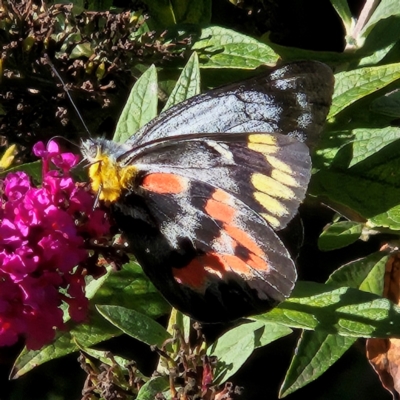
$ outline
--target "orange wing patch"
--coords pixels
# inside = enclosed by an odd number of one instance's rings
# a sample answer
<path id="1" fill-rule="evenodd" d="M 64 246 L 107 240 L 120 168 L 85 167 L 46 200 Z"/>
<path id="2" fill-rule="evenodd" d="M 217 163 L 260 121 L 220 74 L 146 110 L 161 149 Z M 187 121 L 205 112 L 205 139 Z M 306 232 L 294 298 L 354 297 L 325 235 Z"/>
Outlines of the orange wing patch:
<path id="1" fill-rule="evenodd" d="M 153 173 L 146 176 L 145 177 L 140 185 L 145 189 L 159 194 L 176 194 L 181 193 L 187 190 L 188 186 L 188 181 L 187 179 L 177 175 L 168 173 Z"/>
<path id="2" fill-rule="evenodd" d="M 175 279 L 178 283 L 186 285 L 197 291 L 203 292 L 209 277 L 208 273 L 212 273 L 221 278 L 226 270 L 226 267 L 222 261 L 220 255 L 213 253 L 202 255 L 192 260 L 188 265 L 183 268 L 173 268 L 173 274 Z"/>
<path id="3" fill-rule="evenodd" d="M 235 242 L 245 247 L 251 252 L 260 257 L 266 256 L 265 254 L 255 241 L 247 232 L 236 226 L 234 219 L 237 214 L 237 211 L 234 205 L 232 196 L 220 189 L 216 189 L 212 195 L 211 199 L 207 201 L 205 209 L 206 213 L 211 217 L 223 223 L 222 227 Z"/>
<path id="4" fill-rule="evenodd" d="M 231 225 L 223 224 L 223 228 L 238 244 L 243 246 L 250 252 L 260 257 L 266 256 L 265 254 L 253 238 L 245 231 L 235 226 Z"/>
<path id="5" fill-rule="evenodd" d="M 218 220 L 228 224 L 232 223 L 235 215 L 237 213 L 235 209 L 232 205 L 228 204 L 231 196 L 224 191 L 219 189 L 216 189 L 212 196 L 212 198 L 207 201 L 205 208 L 206 213 L 211 217 Z"/>
<path id="6" fill-rule="evenodd" d="M 220 227 L 220 235 L 213 240 L 213 251 L 205 254 L 200 255 L 191 261 L 188 265 L 183 268 L 173 268 L 173 273 L 175 280 L 179 283 L 190 287 L 197 292 L 204 293 L 210 283 L 218 279 L 225 280 L 235 278 L 232 274 L 236 274 L 243 279 L 250 280 L 255 276 L 254 270 L 261 271 L 264 273 L 268 271 L 269 267 L 265 253 L 252 235 L 240 227 L 239 221 L 237 220 L 239 212 L 232 196 L 226 192 L 216 188 L 205 204 L 205 211 L 208 217 L 212 218 Z"/>
<path id="7" fill-rule="evenodd" d="M 252 269 L 267 271 L 268 265 L 265 260 L 251 254 L 248 259 L 245 260 L 235 255 L 227 254 L 209 253 L 198 257 L 192 260 L 188 265 L 183 268 L 173 268 L 173 274 L 174 278 L 178 283 L 189 287 L 197 292 L 204 293 L 208 285 L 212 280 L 217 279 L 223 280 L 228 277 L 232 279 L 232 275 L 226 274 L 233 273 L 251 278 L 252 274 Z"/>

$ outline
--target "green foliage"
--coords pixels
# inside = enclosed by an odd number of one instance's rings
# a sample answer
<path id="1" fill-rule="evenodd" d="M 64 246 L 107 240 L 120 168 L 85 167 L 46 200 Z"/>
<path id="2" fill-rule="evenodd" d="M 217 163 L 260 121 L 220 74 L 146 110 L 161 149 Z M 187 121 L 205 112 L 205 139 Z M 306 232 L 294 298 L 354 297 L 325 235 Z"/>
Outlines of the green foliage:
<path id="1" fill-rule="evenodd" d="M 164 29 L 179 24 L 197 24 L 204 25 L 209 23 L 211 15 L 211 0 L 200 0 L 192 3 L 190 0 L 144 0 L 143 2 L 149 7 L 149 11 L 152 17 L 151 24 L 153 28 Z"/>
<path id="2" fill-rule="evenodd" d="M 291 333 L 292 330 L 282 325 L 270 323 L 262 321 L 257 321 L 253 322 L 247 323 L 238 326 L 230 330 L 223 335 L 214 343 L 208 348 L 207 353 L 218 358 L 218 363 L 214 378 L 215 382 L 219 384 L 226 381 L 234 375 L 247 360 L 255 349 L 266 345 L 278 339 Z"/>
<path id="3" fill-rule="evenodd" d="M 25 172 L 31 176 L 36 183 L 40 183 L 42 179 L 42 166 L 41 161 L 36 161 L 31 163 L 27 163 L 13 167 L 12 167 L 1 173 L 2 176 L 5 176 L 7 173 L 21 171 Z"/>
<path id="4" fill-rule="evenodd" d="M 332 250 L 348 246 L 356 241 L 360 238 L 362 231 L 362 225 L 356 222 L 348 221 L 342 221 L 331 224 L 320 236 L 318 241 L 318 245 L 321 250 L 326 251 Z"/>
<path id="5" fill-rule="evenodd" d="M 101 315 L 111 323 L 125 333 L 149 345 L 156 345 L 161 346 L 163 342 L 171 337 L 165 329 L 151 318 L 134 310 L 118 306 L 110 306 L 106 305 L 97 307 Z"/>
<path id="6" fill-rule="evenodd" d="M 192 53 L 185 67 L 168 69 L 142 64 L 135 67 L 145 71 L 133 87 L 117 125 L 114 141 L 123 142 L 142 126 L 156 116 L 160 87 L 170 87 L 171 76 L 180 75 L 163 110 L 200 92 L 200 72 L 211 72 L 223 81 L 233 73 L 240 77 L 247 77 L 247 71 L 266 65 L 274 65 L 279 59 L 310 58 L 331 63 L 337 70 L 334 98 L 323 136 L 313 157 L 314 175 L 308 192 L 312 196 L 321 199 L 340 214 L 342 220 L 333 222 L 320 236 L 318 244 L 324 252 L 346 247 L 360 239 L 368 240 L 368 235 L 383 233 L 399 236 L 400 226 L 400 131 L 394 118 L 399 118 L 400 61 L 397 51 L 400 45 L 400 10 L 397 0 L 383 0 L 362 27 L 351 14 L 346 0 L 330 0 L 346 29 L 346 49 L 342 54 L 314 52 L 277 46 L 264 36 L 262 41 L 227 28 L 213 25 L 201 29 L 201 25 L 210 22 L 210 2 L 170 1 L 145 1 L 149 8 L 149 20 L 143 23 L 158 29 L 185 24 L 197 25 L 201 35 L 193 36 Z M 386 338 L 400 335 L 400 308 L 382 297 L 385 265 L 390 255 L 389 251 L 373 253 L 366 257 L 338 267 L 325 284 L 299 282 L 290 298 L 267 314 L 254 317 L 252 321 L 234 327 L 208 346 L 205 354 L 218 357 L 215 380 L 219 385 L 231 379 L 256 349 L 291 333 L 292 328 L 304 329 L 279 395 L 284 397 L 316 379 L 341 357 L 357 338 Z M 153 320 L 169 311 L 169 307 L 143 275 L 139 267 L 132 262 L 120 272 L 110 274 L 94 291 L 91 301 L 93 305 L 89 323 L 70 327 L 68 331 L 60 333 L 54 343 L 38 351 L 23 351 L 16 363 L 12 376 L 17 377 L 50 360 L 99 343 L 123 332 L 145 343 L 159 346 L 172 337 L 171 332 Z M 162 376 L 149 379 L 140 390 L 137 399 L 152 399 L 156 393 L 169 389 L 169 380 Z M 91 56 L 93 47 L 81 44 L 74 47 L 71 57 Z M 181 320 L 180 330 L 188 335 L 188 321 Z M 19 168 L 38 172 L 38 165 L 25 165 Z M 69 34 L 66 47 L 80 38 Z"/>
<path id="7" fill-rule="evenodd" d="M 153 400 L 158 393 L 163 392 L 167 395 L 169 387 L 169 381 L 167 377 L 163 376 L 158 376 L 151 379 L 142 386 L 137 396 L 137 400 Z"/>
<path id="8" fill-rule="evenodd" d="M 157 75 L 155 67 L 152 66 L 139 78 L 133 88 L 120 117 L 117 125 L 113 140 L 117 142 L 125 142 L 131 135 L 131 133 L 136 131 L 152 119 L 157 115 L 157 106 L 158 102 L 157 91 Z"/>
<path id="9" fill-rule="evenodd" d="M 328 330 L 320 330 L 316 329 L 315 331 L 303 331 L 300 339 L 297 345 L 296 351 L 280 391 L 280 397 L 284 397 L 314 380 L 322 374 L 344 354 L 356 340 L 358 335 L 356 337 L 346 336 L 342 336 L 337 333 L 329 333 Z M 363 259 L 345 265 L 334 272 L 326 283 L 341 287 L 346 286 L 359 289 L 380 295 L 383 290 L 383 280 L 385 268 L 385 264 L 388 259 L 388 255 L 383 252 L 377 252 Z"/>
<path id="10" fill-rule="evenodd" d="M 200 77 L 199 62 L 198 57 L 196 52 L 193 53 L 180 75 L 173 90 L 172 91 L 162 111 L 164 111 L 176 104 L 177 104 L 191 97 L 200 93 Z"/>
<path id="11" fill-rule="evenodd" d="M 275 64 L 278 60 L 279 56 L 270 46 L 265 45 L 254 39 L 229 29 L 214 26 L 202 29 L 202 34 L 196 43 L 192 46 L 192 50 L 197 50 L 200 54 L 200 59 L 202 68 L 227 68 L 254 69 L 264 64 L 271 65 Z"/>

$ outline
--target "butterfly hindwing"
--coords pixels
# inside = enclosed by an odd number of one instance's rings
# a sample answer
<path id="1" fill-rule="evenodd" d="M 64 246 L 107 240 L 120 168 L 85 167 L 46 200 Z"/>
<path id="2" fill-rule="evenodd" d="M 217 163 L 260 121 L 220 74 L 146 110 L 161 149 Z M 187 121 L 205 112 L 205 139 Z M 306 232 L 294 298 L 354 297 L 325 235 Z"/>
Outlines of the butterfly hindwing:
<path id="1" fill-rule="evenodd" d="M 173 305 L 201 321 L 214 322 L 225 320 L 230 320 L 270 309 L 289 295 L 294 285 L 296 274 L 294 263 L 281 241 L 265 220 L 235 197 L 224 191 L 203 182 L 169 173 L 157 173 L 149 173 L 143 178 L 140 197 L 141 207 L 137 204 L 138 200 L 136 196 L 126 197 L 124 202 L 115 206 L 115 216 L 119 226 L 128 225 L 138 227 L 137 231 L 130 229 L 128 234 L 139 262 L 157 287 Z M 159 235 L 155 241 L 154 234 Z"/>

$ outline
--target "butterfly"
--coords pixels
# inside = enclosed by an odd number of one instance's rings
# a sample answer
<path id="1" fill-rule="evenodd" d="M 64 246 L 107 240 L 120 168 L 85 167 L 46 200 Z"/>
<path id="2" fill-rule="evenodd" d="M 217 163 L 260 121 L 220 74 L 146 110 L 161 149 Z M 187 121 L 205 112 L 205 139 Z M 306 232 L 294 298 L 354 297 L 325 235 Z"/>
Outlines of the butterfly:
<path id="1" fill-rule="evenodd" d="M 292 220 L 305 196 L 311 173 L 310 152 L 306 142 L 314 145 L 323 127 L 331 102 L 334 80 L 332 72 L 328 66 L 315 61 L 302 61 L 285 65 L 248 80 L 216 89 L 189 99 L 160 114 L 122 144 L 102 139 L 88 139 L 82 143 L 82 154 L 90 164 L 89 174 L 93 191 L 111 207 L 114 220 L 129 242 L 130 249 L 150 280 L 172 306 L 195 319 L 204 322 L 223 322 L 269 311 L 290 295 L 297 277 L 296 267 L 288 251 L 277 234 Z"/>

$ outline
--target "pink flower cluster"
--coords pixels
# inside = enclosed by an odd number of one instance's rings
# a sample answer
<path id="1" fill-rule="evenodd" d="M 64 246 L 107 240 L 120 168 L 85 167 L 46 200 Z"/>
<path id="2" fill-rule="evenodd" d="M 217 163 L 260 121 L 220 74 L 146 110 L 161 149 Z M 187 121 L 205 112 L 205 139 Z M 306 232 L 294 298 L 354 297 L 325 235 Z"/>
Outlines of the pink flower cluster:
<path id="1" fill-rule="evenodd" d="M 69 171 L 78 163 L 78 157 L 70 153 L 61 153 L 57 143 L 53 141 L 46 147 L 40 142 L 33 147 L 35 155 L 41 157 L 43 162 L 42 187 L 34 187 L 29 176 L 23 172 L 9 173 L 0 184 L 0 346 L 15 344 L 20 335 L 24 335 L 28 349 L 38 349 L 54 338 L 55 330 L 63 328 L 63 313 L 60 307 L 63 302 L 67 303 L 70 317 L 77 322 L 83 321 L 87 315 L 88 303 L 84 293 L 85 285 L 84 275 L 88 272 L 82 265 L 88 258 L 88 252 L 85 248 L 85 238 L 96 238 L 107 234 L 110 228 L 103 210 L 93 210 L 94 198 L 85 188 L 74 183 Z"/>

